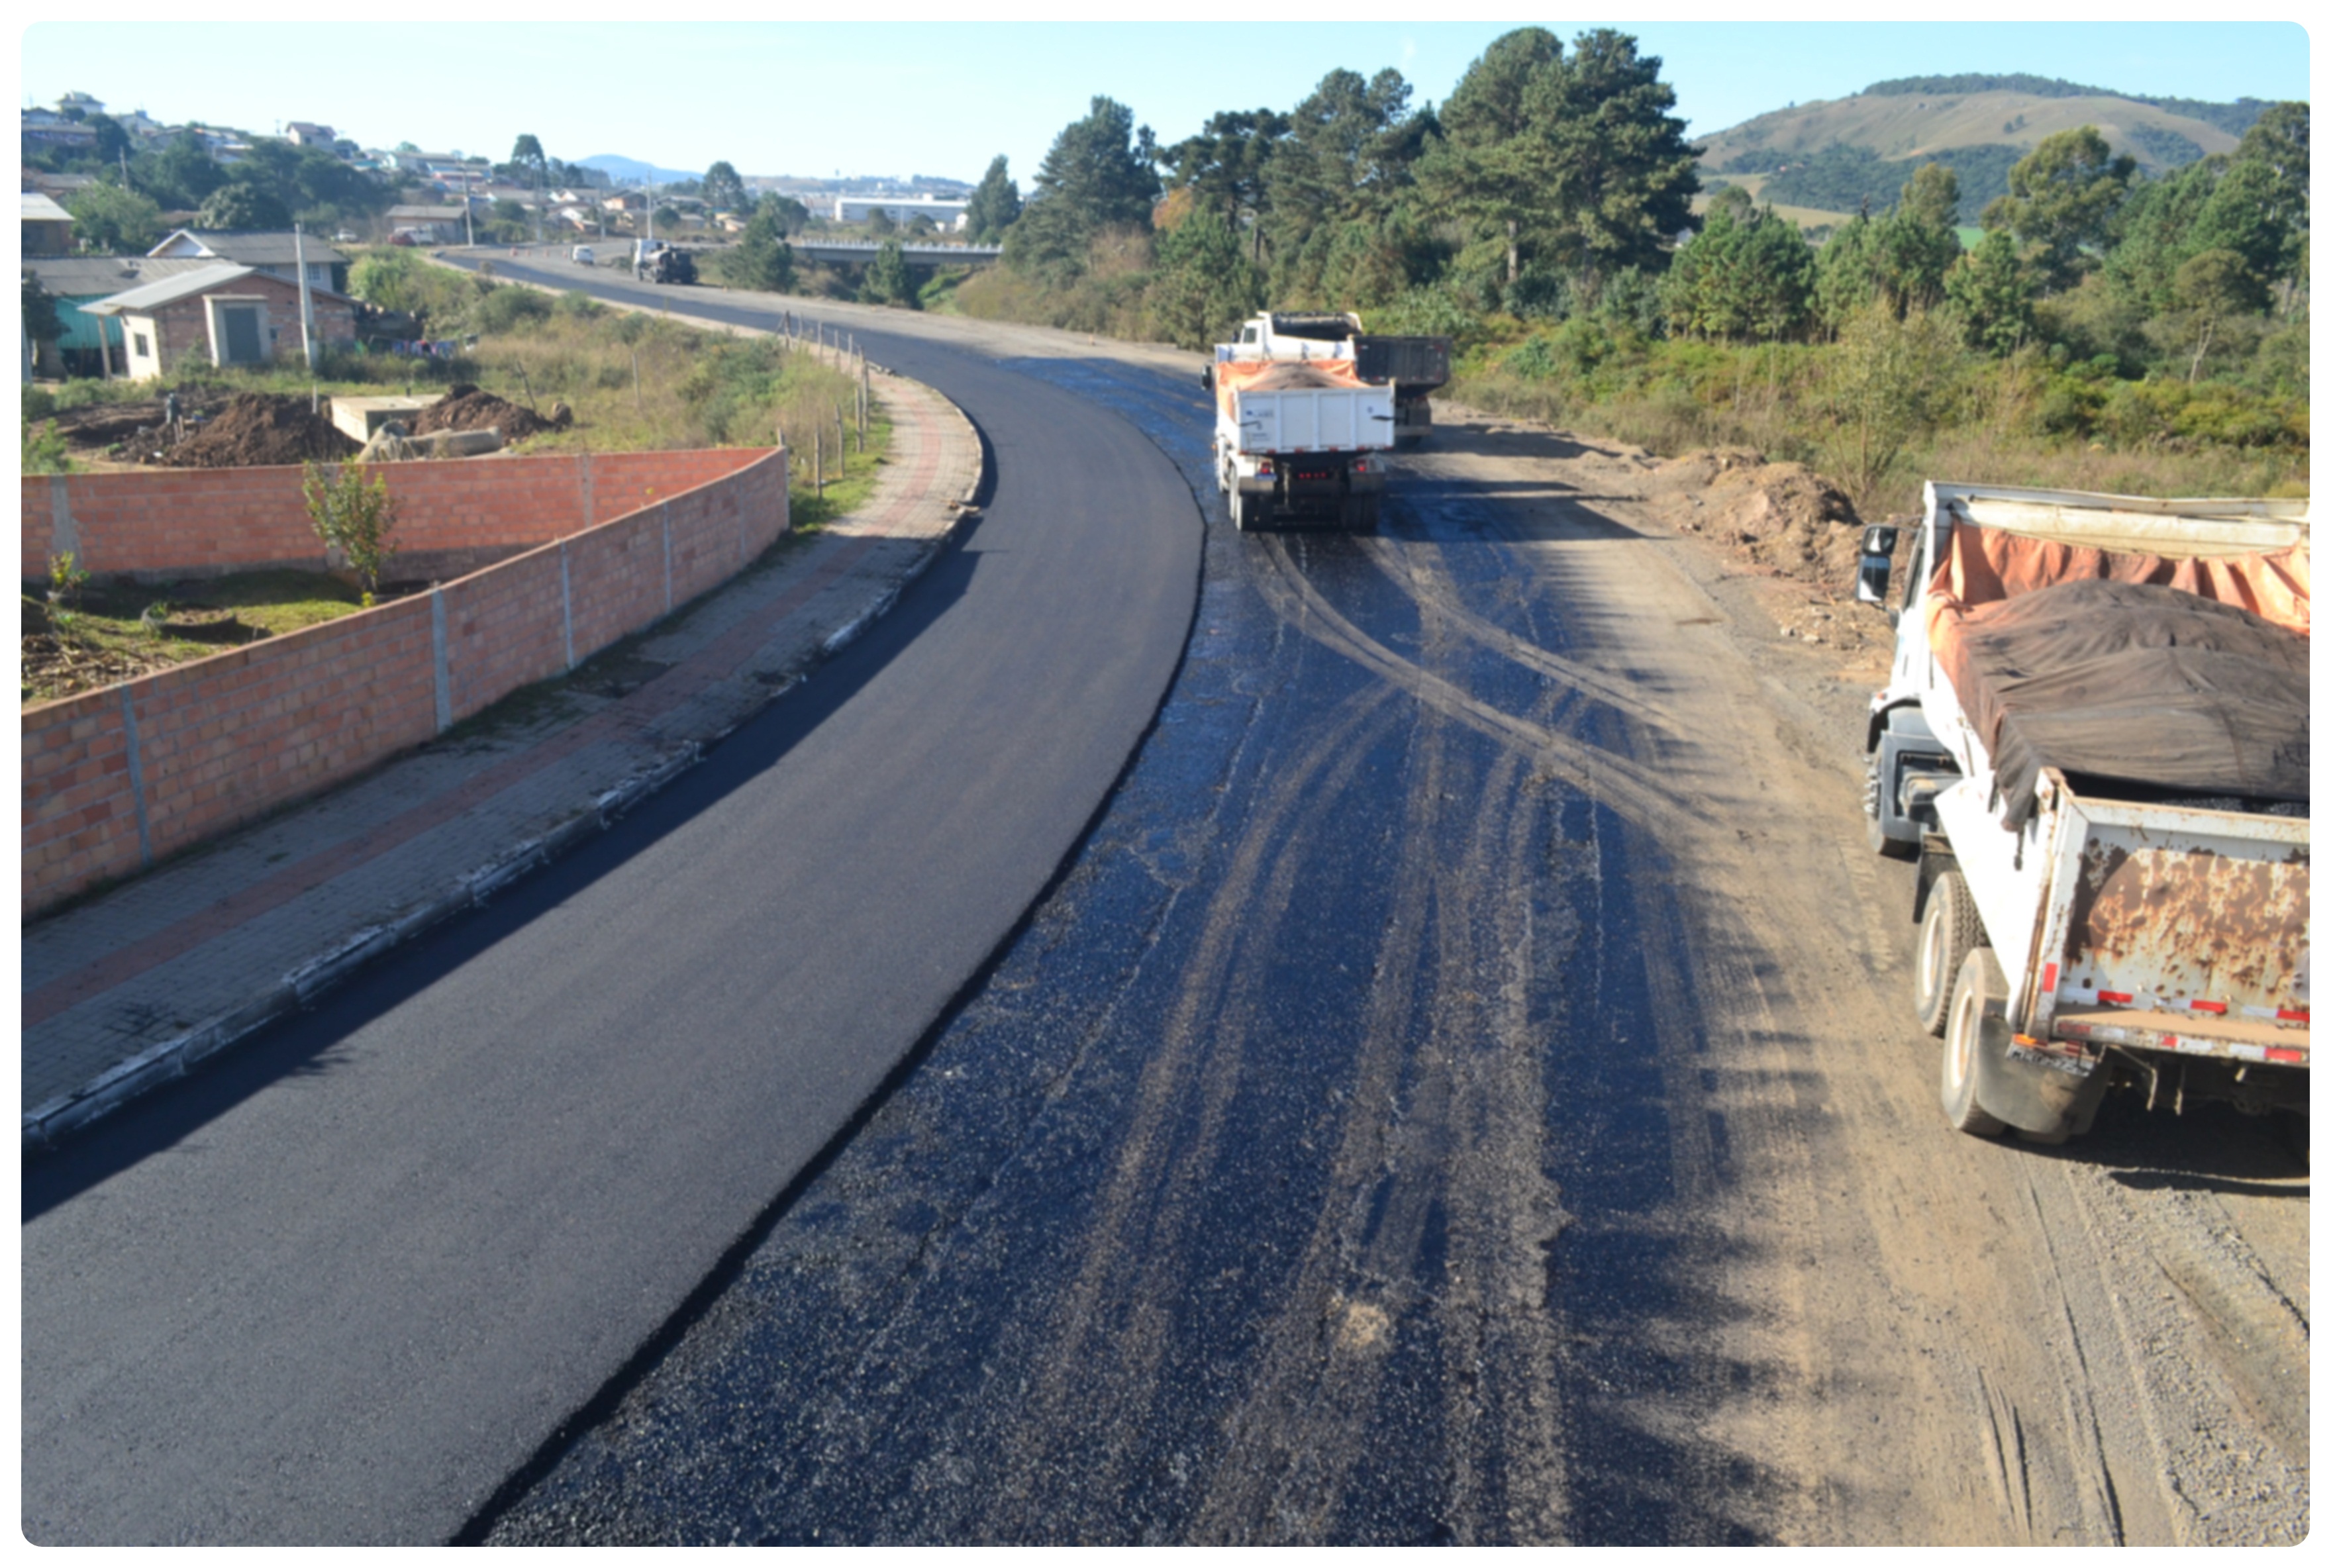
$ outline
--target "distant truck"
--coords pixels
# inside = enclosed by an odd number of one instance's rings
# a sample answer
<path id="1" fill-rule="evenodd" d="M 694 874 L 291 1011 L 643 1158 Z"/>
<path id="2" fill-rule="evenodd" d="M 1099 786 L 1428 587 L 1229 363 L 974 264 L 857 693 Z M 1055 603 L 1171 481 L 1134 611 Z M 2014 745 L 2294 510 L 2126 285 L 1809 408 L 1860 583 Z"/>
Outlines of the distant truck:
<path id="1" fill-rule="evenodd" d="M 1233 359 L 1303 362 L 1322 357 L 1349 360 L 1359 381 L 1394 389 L 1394 432 L 1402 445 L 1420 444 L 1432 427 L 1430 394 L 1445 385 L 1450 376 L 1452 340 L 1447 337 L 1372 334 L 1364 332 L 1359 316 L 1348 313 L 1273 312 L 1257 315 L 1242 325 L 1236 342 L 1229 346 Z"/>
<path id="2" fill-rule="evenodd" d="M 694 284 L 699 280 L 692 253 L 660 241 L 652 244 L 642 239 L 635 242 L 633 270 L 636 280 L 662 284 Z"/>
<path id="3" fill-rule="evenodd" d="M 1919 862 L 1911 915 L 1919 927 L 1912 999 L 1921 1026 L 1944 1039 L 1940 1093 L 1946 1118 L 1961 1132 L 2053 1142 L 2087 1130 L 2107 1088 L 2132 1085 L 2153 1106 L 2222 1100 L 2245 1112 L 2284 1114 L 2303 1150 L 2310 1066 L 2309 758 L 2310 529 L 2307 501 L 2154 499 L 1929 482 L 1905 572 L 1891 676 L 1871 700 L 1865 813 L 1872 848 Z M 1898 531 L 1882 524 L 1866 531 L 1858 597 L 1885 603 Z"/>

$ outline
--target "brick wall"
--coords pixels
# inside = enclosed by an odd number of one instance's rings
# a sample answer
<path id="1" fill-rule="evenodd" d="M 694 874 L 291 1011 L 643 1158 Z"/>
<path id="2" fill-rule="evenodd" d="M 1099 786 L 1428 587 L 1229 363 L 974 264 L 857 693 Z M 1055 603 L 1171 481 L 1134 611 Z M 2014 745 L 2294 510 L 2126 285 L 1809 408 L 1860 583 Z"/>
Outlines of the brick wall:
<path id="1" fill-rule="evenodd" d="M 288 565 L 322 570 L 326 559 L 306 510 L 299 466 L 21 477 L 21 575 L 25 581 L 44 581 L 52 556 L 71 548 L 83 571 L 159 579 Z M 385 479 L 398 508 L 393 577 L 409 581 L 442 580 L 515 550 L 557 538 L 748 467 L 770 449 L 748 448 L 606 454 L 550 454 L 374 465 L 369 471 Z"/>
<path id="2" fill-rule="evenodd" d="M 565 495 L 570 526 L 588 500 L 595 513 L 651 493 L 661 498 L 418 595 L 22 714 L 23 909 L 27 917 L 101 879 L 119 876 L 364 770 L 531 682 L 557 674 L 726 580 L 786 531 L 788 499 L 784 454 L 769 449 L 402 465 L 388 469 L 393 487 L 411 474 L 452 529 L 538 529 Z M 296 489 L 298 470 L 69 477 L 147 481 L 158 487 L 134 525 L 119 521 L 112 539 L 168 540 L 171 503 L 206 490 L 198 481 L 288 472 Z M 44 503 L 52 492 L 46 480 L 26 480 L 26 532 L 33 529 L 34 488 Z M 532 462 L 540 497 L 508 471 Z"/>

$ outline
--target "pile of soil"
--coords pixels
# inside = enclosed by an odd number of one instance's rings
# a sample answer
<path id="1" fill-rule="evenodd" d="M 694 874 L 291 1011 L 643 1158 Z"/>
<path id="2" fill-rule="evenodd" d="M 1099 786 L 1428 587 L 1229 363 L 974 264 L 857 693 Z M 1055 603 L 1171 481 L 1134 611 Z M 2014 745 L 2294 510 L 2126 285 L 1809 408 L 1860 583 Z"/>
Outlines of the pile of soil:
<path id="1" fill-rule="evenodd" d="M 1646 492 L 1678 528 L 1707 537 L 1751 564 L 1834 593 L 1851 594 L 1858 565 L 1862 522 L 1842 489 L 1799 462 L 1767 462 L 1762 454 L 1747 448 L 1725 448 L 1691 451 L 1662 464 L 1646 481 Z"/>
<path id="2" fill-rule="evenodd" d="M 198 468 L 290 465 L 310 461 L 336 461 L 356 453 L 360 446 L 331 423 L 329 418 L 310 410 L 307 397 L 245 393 L 235 395 L 220 413 L 173 448 L 157 453 L 150 461 L 167 466 Z"/>
<path id="3" fill-rule="evenodd" d="M 572 423 L 572 413 L 564 404 L 556 404 L 549 419 L 469 384 L 455 384 L 444 397 L 421 410 L 412 422 L 406 433 L 416 436 L 452 431 L 499 429 L 506 445 L 544 431 L 564 429 Z"/>

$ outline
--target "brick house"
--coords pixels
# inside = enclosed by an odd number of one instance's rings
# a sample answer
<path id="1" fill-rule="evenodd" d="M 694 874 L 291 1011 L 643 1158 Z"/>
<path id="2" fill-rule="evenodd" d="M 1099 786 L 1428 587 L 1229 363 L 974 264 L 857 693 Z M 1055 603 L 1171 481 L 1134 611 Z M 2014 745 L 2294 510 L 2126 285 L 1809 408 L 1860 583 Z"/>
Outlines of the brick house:
<path id="1" fill-rule="evenodd" d="M 214 365 L 262 364 L 271 360 L 299 360 L 301 351 L 299 290 L 296 284 L 248 266 L 223 264 L 142 285 L 83 308 L 89 315 L 119 318 L 126 350 L 127 374 L 131 380 L 154 377 L 198 353 Z M 310 289 L 316 338 L 320 348 L 348 347 L 356 342 L 354 300 L 328 290 Z"/>

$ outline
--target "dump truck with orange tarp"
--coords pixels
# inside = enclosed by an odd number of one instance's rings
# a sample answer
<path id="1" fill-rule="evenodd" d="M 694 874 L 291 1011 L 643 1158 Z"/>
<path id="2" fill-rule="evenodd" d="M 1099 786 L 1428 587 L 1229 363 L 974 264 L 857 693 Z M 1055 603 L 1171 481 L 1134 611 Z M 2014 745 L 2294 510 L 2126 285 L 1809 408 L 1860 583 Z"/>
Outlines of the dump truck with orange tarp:
<path id="1" fill-rule="evenodd" d="M 1394 446 L 1394 387 L 1364 382 L 1349 359 L 1242 360 L 1231 356 L 1225 345 L 1205 374 L 1218 407 L 1214 447 L 1217 478 L 1237 527 L 1245 531 L 1274 522 L 1313 520 L 1366 533 L 1376 528 L 1384 479 L 1384 455 Z"/>
<path id="2" fill-rule="evenodd" d="M 2164 500 L 1929 482 L 1904 575 L 1890 679 L 1872 698 L 1865 810 L 1872 847 L 1917 860 L 1914 1007 L 1923 1027 L 1945 1039 L 1941 1080 L 1945 1116 L 1960 1131 L 2052 1141 L 2087 1129 L 2108 1088 L 2134 1087 L 2154 1106 L 2222 1100 L 2248 1112 L 2284 1114 L 2304 1136 L 2309 1061 L 2309 760 L 2310 525 L 2305 500 Z M 1884 604 L 1898 538 L 1883 524 L 1866 533 L 1859 597 Z"/>

